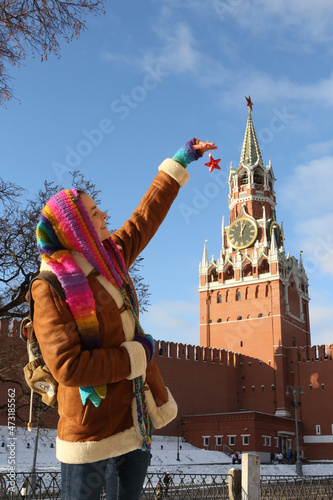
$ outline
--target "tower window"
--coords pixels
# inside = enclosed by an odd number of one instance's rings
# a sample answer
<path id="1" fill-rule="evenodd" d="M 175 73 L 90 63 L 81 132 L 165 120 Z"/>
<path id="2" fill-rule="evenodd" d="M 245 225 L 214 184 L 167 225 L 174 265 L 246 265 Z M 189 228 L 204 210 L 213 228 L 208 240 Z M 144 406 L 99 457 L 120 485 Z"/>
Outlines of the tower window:
<path id="1" fill-rule="evenodd" d="M 238 320 L 242 320 L 242 316 L 238 316 L 237 319 Z"/>
<path id="2" fill-rule="evenodd" d="M 248 263 L 244 266 L 243 271 L 243 276 L 246 277 L 253 275 L 252 274 L 252 267 L 251 263 Z"/>
<path id="3" fill-rule="evenodd" d="M 218 279 L 218 274 L 216 268 L 214 268 L 211 270 L 210 277 L 210 281 L 217 281 Z"/>
<path id="4" fill-rule="evenodd" d="M 222 321 L 221 317 L 220 319 L 219 317 L 217 320 L 217 323 L 221 323 Z"/>
<path id="5" fill-rule="evenodd" d="M 240 301 L 241 299 L 241 295 L 240 291 L 237 291 L 236 294 L 236 301 Z"/>
<path id="6" fill-rule="evenodd" d="M 220 293 L 218 293 L 217 296 L 217 303 L 222 303 L 222 297 Z"/>
<path id="7" fill-rule="evenodd" d="M 263 259 L 258 269 L 259 274 L 262 274 L 267 273 L 271 270 L 269 268 L 269 264 L 267 259 Z"/>
<path id="8" fill-rule="evenodd" d="M 256 184 L 260 184 L 262 183 L 261 176 L 258 172 L 254 172 L 254 183 Z"/>
<path id="9" fill-rule="evenodd" d="M 244 185 L 248 183 L 248 175 L 246 171 L 241 177 L 241 185 Z"/>

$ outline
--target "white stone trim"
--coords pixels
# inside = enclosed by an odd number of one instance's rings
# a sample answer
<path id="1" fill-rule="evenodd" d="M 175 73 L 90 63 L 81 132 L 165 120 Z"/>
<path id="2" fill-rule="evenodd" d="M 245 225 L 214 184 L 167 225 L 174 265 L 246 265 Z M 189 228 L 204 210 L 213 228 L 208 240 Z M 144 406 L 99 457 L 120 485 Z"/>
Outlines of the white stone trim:
<path id="1" fill-rule="evenodd" d="M 333 435 L 310 435 L 306 436 L 303 436 L 303 439 L 304 443 L 333 443 Z"/>

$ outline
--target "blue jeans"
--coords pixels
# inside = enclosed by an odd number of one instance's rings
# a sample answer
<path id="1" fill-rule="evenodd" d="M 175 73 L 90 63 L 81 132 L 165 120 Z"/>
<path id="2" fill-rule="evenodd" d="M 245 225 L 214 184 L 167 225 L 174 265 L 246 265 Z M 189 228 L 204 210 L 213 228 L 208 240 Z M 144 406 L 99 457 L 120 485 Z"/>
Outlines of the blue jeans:
<path id="1" fill-rule="evenodd" d="M 103 485 L 106 484 L 106 500 L 138 500 L 141 498 L 142 490 L 149 462 L 150 452 L 135 450 L 124 455 L 92 463 L 82 464 L 69 464 L 61 463 L 61 500 L 99 500 Z"/>

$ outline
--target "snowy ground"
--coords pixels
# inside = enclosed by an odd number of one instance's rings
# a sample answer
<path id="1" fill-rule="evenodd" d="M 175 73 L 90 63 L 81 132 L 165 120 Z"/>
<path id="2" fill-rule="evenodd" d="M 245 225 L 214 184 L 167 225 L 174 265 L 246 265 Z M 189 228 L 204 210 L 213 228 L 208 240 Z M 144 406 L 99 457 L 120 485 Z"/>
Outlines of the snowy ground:
<path id="1" fill-rule="evenodd" d="M 180 461 L 177 461 L 177 439 L 154 436 L 152 443 L 152 458 L 149 472 L 189 473 L 196 474 L 227 474 L 232 466 L 229 456 L 221 452 L 198 449 L 187 443 L 180 443 L 182 448 L 179 452 Z M 10 470 L 10 460 L 15 458 L 15 468 L 17 472 L 30 472 L 33 460 L 36 429 L 29 432 L 24 428 L 17 428 L 15 436 L 9 436 L 7 427 L 0 426 L 0 471 Z M 38 449 L 36 465 L 36 470 L 59 470 L 59 464 L 55 455 L 56 430 L 41 429 L 39 436 Z M 304 475 L 333 475 L 333 462 L 303 464 L 303 471 Z M 295 475 L 295 465 L 270 465 L 262 464 L 260 469 L 262 475 Z"/>

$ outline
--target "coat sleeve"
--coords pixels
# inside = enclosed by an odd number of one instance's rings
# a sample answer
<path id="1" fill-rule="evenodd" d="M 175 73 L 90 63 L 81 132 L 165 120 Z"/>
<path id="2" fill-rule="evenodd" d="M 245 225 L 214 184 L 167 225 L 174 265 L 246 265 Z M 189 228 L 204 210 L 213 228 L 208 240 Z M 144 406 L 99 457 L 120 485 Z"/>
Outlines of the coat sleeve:
<path id="1" fill-rule="evenodd" d="M 113 233 L 112 237 L 117 244 L 121 245 L 123 252 L 126 265 L 128 269 L 152 238 L 163 221 L 178 193 L 181 186 L 183 186 L 189 177 L 188 172 L 178 163 L 170 159 L 166 159 L 159 167 L 159 172 L 143 197 L 139 205 L 122 227 Z"/>
<path id="2" fill-rule="evenodd" d="M 83 350 L 74 319 L 65 301 L 61 300 L 53 289 L 45 281 L 37 280 L 32 287 L 32 293 L 34 301 L 34 313 L 33 322 L 36 335 L 45 362 L 55 379 L 64 386 L 76 387 L 93 386 L 117 382 L 133 376 L 144 375 L 146 368 L 146 355 L 143 347 L 137 342 L 127 342 L 116 348 L 101 348 L 90 350 Z M 133 349 L 129 349 L 129 344 L 133 344 Z"/>

